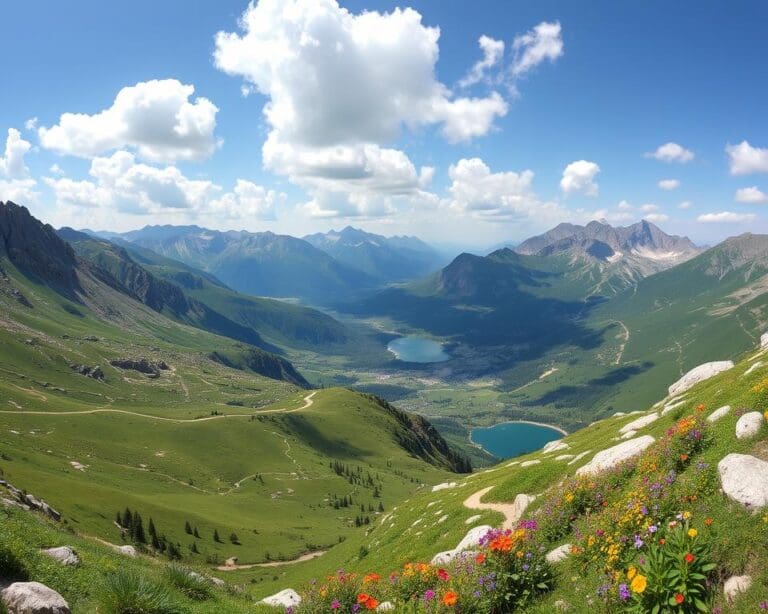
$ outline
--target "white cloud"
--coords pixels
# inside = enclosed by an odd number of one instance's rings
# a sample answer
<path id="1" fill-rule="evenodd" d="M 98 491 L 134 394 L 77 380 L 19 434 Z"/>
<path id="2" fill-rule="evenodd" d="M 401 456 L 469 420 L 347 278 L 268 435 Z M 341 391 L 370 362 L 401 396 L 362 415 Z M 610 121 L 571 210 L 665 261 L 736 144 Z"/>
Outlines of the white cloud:
<path id="1" fill-rule="evenodd" d="M 755 173 L 768 173 L 768 148 L 752 147 L 748 141 L 744 140 L 739 145 L 727 145 L 725 150 L 729 158 L 730 173 L 733 175 L 741 175 Z"/>
<path id="2" fill-rule="evenodd" d="M 456 96 L 435 77 L 440 30 L 423 25 L 421 15 L 413 9 L 396 9 L 388 13 L 369 11 L 357 14 L 340 7 L 335 0 L 261 0 L 248 6 L 240 20 L 241 32 L 218 32 L 213 61 L 222 72 L 244 78 L 247 93 L 259 93 L 269 98 L 262 111 L 271 132 L 261 148 L 264 166 L 306 189 L 312 199 L 306 209 L 313 215 L 365 216 L 390 215 L 396 200 L 410 204 L 434 199 L 423 191 L 425 171 L 418 169 L 404 152 L 386 146 L 406 128 L 436 127 L 449 142 L 465 141 L 489 133 L 497 118 L 507 114 L 507 101 L 495 90 L 482 97 Z M 480 40 L 485 56 L 479 72 L 500 61 L 500 43 L 486 37 Z"/>
<path id="3" fill-rule="evenodd" d="M 644 216 L 647 221 L 654 223 L 660 223 L 665 222 L 669 220 L 669 215 L 662 213 L 652 213 Z"/>
<path id="4" fill-rule="evenodd" d="M 674 142 L 669 142 L 660 146 L 653 152 L 646 153 L 645 156 L 669 163 L 675 162 L 680 163 L 687 163 L 694 159 L 695 156 L 693 152 Z"/>
<path id="5" fill-rule="evenodd" d="M 698 216 L 697 221 L 704 223 L 734 223 L 747 222 L 756 219 L 755 214 L 743 213 L 739 213 L 727 211 L 722 211 L 724 212 L 709 213 Z"/>
<path id="6" fill-rule="evenodd" d="M 566 195 L 573 193 L 582 193 L 588 196 L 597 196 L 599 192 L 599 186 L 594 180 L 596 176 L 600 171 L 600 167 L 594 162 L 583 160 L 578 160 L 567 165 L 563 173 L 560 183 L 560 187 Z"/>
<path id="7" fill-rule="evenodd" d="M 671 191 L 676 189 L 680 187 L 681 183 L 678 179 L 665 179 L 659 181 L 657 185 L 661 189 L 667 191 Z"/>
<path id="8" fill-rule="evenodd" d="M 650 204 L 643 204 L 640 208 L 641 211 L 645 213 L 651 213 L 655 212 L 659 210 L 659 206 L 658 205 L 649 203 Z"/>
<path id="9" fill-rule="evenodd" d="M 39 193 L 36 191 L 37 183 L 34 179 L 14 179 L 6 180 L 0 179 L 0 201 L 12 201 L 18 204 L 25 205 L 33 204 L 38 201 Z"/>
<path id="10" fill-rule="evenodd" d="M 132 148 L 144 159 L 156 162 L 172 162 L 182 160 L 198 160 L 209 156 L 219 144 L 214 135 L 218 108 L 207 98 L 200 97 L 190 100 L 196 88 L 173 79 L 145 81 L 120 90 L 111 107 L 93 115 L 69 113 L 61 115 L 58 125 L 38 128 L 41 146 L 61 153 L 89 158 L 117 149 Z"/>
<path id="11" fill-rule="evenodd" d="M 189 179 L 175 166 L 158 167 L 137 163 L 134 154 L 124 151 L 117 151 L 111 157 L 95 157 L 91 163 L 89 180 L 76 180 L 66 177 L 56 178 L 48 177 L 43 180 L 54 191 L 57 206 L 81 209 L 100 208 L 124 213 L 143 214 L 155 214 L 170 211 L 185 212 L 189 218 L 204 215 L 226 216 L 232 218 L 255 219 L 274 219 L 276 204 L 285 200 L 283 195 L 244 180 L 238 180 L 232 192 L 224 193 L 222 187 L 210 181 Z"/>
<path id="12" fill-rule="evenodd" d="M 687 200 L 678 204 L 678 208 L 683 210 L 687 210 L 691 208 L 692 206 L 692 202 Z"/>
<path id="13" fill-rule="evenodd" d="M 563 42 L 561 34 L 562 29 L 559 22 L 542 22 L 526 33 L 515 37 L 513 44 L 513 49 L 515 53 L 511 71 L 514 77 L 520 77 L 546 60 L 553 62 L 563 54 Z"/>
<path id="14" fill-rule="evenodd" d="M 25 121 L 24 125 L 26 130 L 31 131 L 35 130 L 37 127 L 38 123 L 38 119 L 36 116 L 30 118 Z"/>
<path id="15" fill-rule="evenodd" d="M 753 204 L 768 203 L 768 194 L 763 192 L 755 186 L 738 189 L 735 195 L 735 200 L 738 202 L 749 203 Z"/>
<path id="16" fill-rule="evenodd" d="M 623 200 L 618 203 L 617 208 L 622 211 L 630 211 L 634 209 L 633 205 L 627 201 Z"/>
<path id="17" fill-rule="evenodd" d="M 20 132 L 14 128 L 8 128 L 4 154 L 0 159 L 0 174 L 11 179 L 20 179 L 29 176 L 29 170 L 25 163 L 24 157 L 31 148 L 31 144 L 22 138 Z"/>
<path id="18" fill-rule="evenodd" d="M 468 87 L 486 79 L 488 70 L 500 63 L 504 55 L 505 45 L 503 41 L 494 39 L 483 34 L 479 39 L 478 43 L 483 53 L 483 59 L 475 63 L 466 76 L 461 79 L 458 83 L 459 87 Z"/>
<path id="19" fill-rule="evenodd" d="M 63 169 L 56 163 L 55 163 L 49 167 L 49 172 L 55 175 L 60 176 L 64 175 L 65 173 Z"/>

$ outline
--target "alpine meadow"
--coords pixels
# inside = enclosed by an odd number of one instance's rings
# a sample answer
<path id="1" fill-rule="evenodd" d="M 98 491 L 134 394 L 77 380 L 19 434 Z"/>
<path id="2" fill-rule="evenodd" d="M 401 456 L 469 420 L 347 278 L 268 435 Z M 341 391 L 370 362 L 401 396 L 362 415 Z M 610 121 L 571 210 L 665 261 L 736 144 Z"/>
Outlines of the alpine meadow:
<path id="1" fill-rule="evenodd" d="M 0 279 L 0 614 L 361 614 L 368 611 L 413 614 L 749 614 L 768 610 L 768 215 L 768 125 L 765 120 L 768 6 L 758 0 L 666 3 L 563 2 L 326 0 L 225 0 L 218 2 L 53 3 L 36 1 L 2 6 L 6 52 L 0 58 Z"/>

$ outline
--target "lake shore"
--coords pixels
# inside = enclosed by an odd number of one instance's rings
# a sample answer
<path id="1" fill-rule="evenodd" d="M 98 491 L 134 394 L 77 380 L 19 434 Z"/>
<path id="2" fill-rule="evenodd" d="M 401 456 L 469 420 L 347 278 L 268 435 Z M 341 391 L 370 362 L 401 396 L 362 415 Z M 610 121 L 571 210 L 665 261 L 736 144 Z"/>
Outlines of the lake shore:
<path id="1" fill-rule="evenodd" d="M 483 451 L 497 458 L 501 458 L 496 455 L 487 449 L 481 444 L 473 440 L 472 435 L 473 431 L 477 428 L 492 428 L 507 424 L 526 424 L 548 429 L 555 431 L 563 436 L 567 436 L 568 432 L 557 426 L 540 422 L 528 420 L 511 420 L 494 424 L 488 427 L 477 427 L 470 429 L 468 437 L 469 443 L 470 445 Z M 525 454 L 524 452 L 519 455 Z"/>

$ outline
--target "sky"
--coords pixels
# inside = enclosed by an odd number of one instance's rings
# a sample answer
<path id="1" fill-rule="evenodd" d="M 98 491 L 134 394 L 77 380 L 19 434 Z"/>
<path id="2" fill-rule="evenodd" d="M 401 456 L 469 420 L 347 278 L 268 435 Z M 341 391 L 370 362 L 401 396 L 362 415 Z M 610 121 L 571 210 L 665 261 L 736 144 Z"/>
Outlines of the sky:
<path id="1" fill-rule="evenodd" d="M 6 24 L 0 67 L 0 200 L 13 200 L 55 226 L 122 231 L 154 224 L 193 224 L 220 229 L 270 230 L 297 236 L 351 225 L 387 235 L 412 233 L 430 241 L 475 246 L 521 240 L 564 221 L 582 223 L 598 218 L 620 226 L 644 219 L 705 245 L 742 232 L 768 232 L 768 72 L 767 3 L 759 1 L 648 2 L 515 0 L 393 2 L 349 0 L 280 0 L 196 2 L 174 0 L 116 3 L 88 0 L 66 3 L 48 0 L 0 5 L 0 22 Z"/>

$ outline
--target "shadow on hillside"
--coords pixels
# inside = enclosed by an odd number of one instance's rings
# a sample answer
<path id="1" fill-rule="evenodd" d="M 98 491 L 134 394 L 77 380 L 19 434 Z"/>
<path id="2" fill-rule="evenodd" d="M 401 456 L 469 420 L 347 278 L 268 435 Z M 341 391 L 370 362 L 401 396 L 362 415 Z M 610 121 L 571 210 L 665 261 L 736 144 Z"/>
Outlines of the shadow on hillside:
<path id="1" fill-rule="evenodd" d="M 348 440 L 341 437 L 337 438 L 328 438 L 304 417 L 298 414 L 283 414 L 280 418 L 286 425 L 289 431 L 321 454 L 336 458 L 362 458 L 369 455 L 369 452 L 353 445 Z"/>

